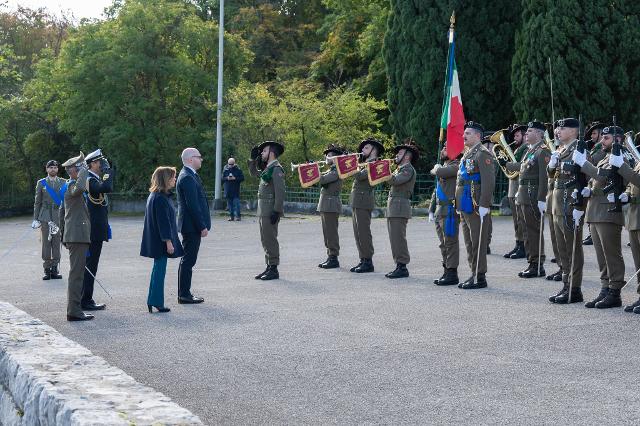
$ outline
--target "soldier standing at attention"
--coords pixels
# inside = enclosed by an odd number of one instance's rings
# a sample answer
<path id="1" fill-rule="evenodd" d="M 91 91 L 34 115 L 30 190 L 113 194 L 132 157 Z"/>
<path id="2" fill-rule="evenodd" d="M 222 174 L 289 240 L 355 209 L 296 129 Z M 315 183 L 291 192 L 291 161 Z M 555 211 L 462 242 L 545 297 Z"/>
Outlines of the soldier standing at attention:
<path id="1" fill-rule="evenodd" d="M 280 255 L 278 239 L 278 226 L 280 219 L 283 215 L 285 191 L 284 171 L 277 158 L 286 150 L 282 144 L 274 141 L 266 141 L 251 150 L 251 158 L 248 163 L 251 176 L 261 177 L 258 192 L 258 203 L 257 214 L 259 221 L 261 241 L 265 254 L 266 269 L 261 273 L 255 276 L 256 279 L 265 280 L 279 279 L 278 266 L 280 262 Z M 264 169 L 260 171 L 259 163 L 264 164 Z"/>
<path id="2" fill-rule="evenodd" d="M 516 243 L 515 247 L 509 252 L 503 255 L 504 258 L 519 259 L 526 257 L 525 244 L 524 246 L 525 236 L 525 223 L 520 211 L 517 206 L 516 196 L 518 191 L 518 175 L 512 179 L 509 179 L 508 194 L 508 199 L 512 215 L 514 227 Z M 524 139 L 524 133 L 527 129 L 527 125 L 512 124 L 509 137 L 513 140 L 514 155 L 518 163 L 514 163 L 517 171 L 519 168 L 519 163 L 524 153 L 527 149 L 527 145 L 523 143 Z"/>
<path id="3" fill-rule="evenodd" d="M 440 243 L 439 247 L 441 252 L 444 271 L 443 275 L 438 279 L 434 280 L 434 284 L 442 286 L 457 285 L 459 281 L 457 270 L 459 263 L 459 216 L 455 209 L 454 203 L 455 199 L 456 179 L 462 153 L 452 160 L 448 159 L 445 143 L 440 154 L 443 165 L 436 164 L 430 173 L 437 178 L 435 197 L 432 201 L 435 207 L 434 211 L 430 215 L 429 221 L 433 221 L 435 215 L 435 227 Z"/>
<path id="4" fill-rule="evenodd" d="M 605 126 L 604 124 L 597 121 L 591 123 L 585 132 L 584 139 L 590 152 L 592 164 L 598 164 L 607 154 L 603 148 L 600 138 L 602 130 Z M 590 229 L 590 225 L 588 225 L 589 234 L 583 239 L 583 245 L 593 245 Z"/>
<path id="5" fill-rule="evenodd" d="M 350 202 L 352 209 L 352 220 L 355 240 L 360 259 L 360 263 L 350 269 L 351 272 L 360 273 L 374 272 L 374 266 L 372 260 L 374 250 L 371 229 L 371 215 L 375 206 L 374 189 L 369 183 L 367 167 L 362 167 L 364 168 L 354 175 L 354 180 L 350 196 Z M 369 138 L 362 141 L 358 147 L 358 151 L 361 155 L 361 160 L 369 162 L 373 161 L 384 154 L 385 149 L 381 142 L 373 138 Z"/>
<path id="6" fill-rule="evenodd" d="M 555 229 L 553 221 L 553 194 L 555 186 L 555 174 L 551 174 L 547 173 L 548 177 L 548 188 L 546 200 L 546 214 L 548 221 L 550 236 L 554 258 L 550 261 L 557 263 L 559 270 L 547 276 L 545 280 L 554 281 L 562 281 L 562 275 L 561 260 L 558 249 L 555 233 Z M 558 134 L 557 122 L 551 124 L 554 137 L 554 145 L 558 139 L 557 132 Z"/>
<path id="7" fill-rule="evenodd" d="M 49 160 L 46 165 L 47 177 L 38 180 L 35 191 L 34 213 L 32 227 L 34 229 L 41 228 L 41 234 L 42 256 L 44 271 L 43 280 L 56 279 L 60 279 L 63 277 L 59 274 L 60 252 L 61 239 L 59 230 L 60 224 L 59 209 L 63 201 L 67 186 L 66 180 L 58 177 L 58 163 L 54 160 Z"/>
<path id="8" fill-rule="evenodd" d="M 481 124 L 470 121 L 466 123 L 463 137 L 465 146 L 468 148 L 461 161 L 456 184 L 456 208 L 461 214 L 461 221 L 468 262 L 471 269 L 471 276 L 458 287 L 465 289 L 475 289 L 487 287 L 486 275 L 487 269 L 486 259 L 491 217 L 489 213 L 495 186 L 495 170 L 493 154 L 480 144 L 485 130 Z"/>
<path id="9" fill-rule="evenodd" d="M 338 268 L 340 265 L 338 259 L 340 249 L 338 228 L 339 224 L 338 220 L 342 209 L 342 203 L 340 197 L 343 182 L 339 177 L 334 161 L 332 157 L 341 155 L 345 153 L 344 149 L 331 143 L 324 152 L 327 165 L 330 165 L 330 170 L 322 174 L 319 182 L 321 189 L 317 210 L 320 213 L 322 225 L 325 246 L 327 250 L 328 257 L 326 261 L 317 265 L 321 268 L 326 269 Z"/>
<path id="10" fill-rule="evenodd" d="M 76 321 L 93 320 L 93 315 L 83 313 L 81 301 L 83 289 L 83 279 L 86 262 L 86 252 L 89 248 L 91 240 L 91 226 L 88 208 L 84 198 L 84 194 L 88 186 L 88 172 L 82 151 L 79 156 L 70 159 L 62 164 L 69 176 L 68 187 L 65 193 L 63 203 L 60 209 L 60 217 L 62 244 L 69 250 L 70 266 L 68 281 L 67 321 Z"/>
<path id="11" fill-rule="evenodd" d="M 410 255 L 407 244 L 406 231 L 408 221 L 412 216 L 411 204 L 416 178 L 416 172 L 413 165 L 419 158 L 419 149 L 412 139 L 406 139 L 403 144 L 394 147 L 395 161 L 397 168 L 388 182 L 391 188 L 388 195 L 386 217 L 387 215 L 387 225 L 393 259 L 396 264 L 396 269 L 384 275 L 391 279 L 409 277 L 409 272 L 406 266 L 410 261 Z"/>

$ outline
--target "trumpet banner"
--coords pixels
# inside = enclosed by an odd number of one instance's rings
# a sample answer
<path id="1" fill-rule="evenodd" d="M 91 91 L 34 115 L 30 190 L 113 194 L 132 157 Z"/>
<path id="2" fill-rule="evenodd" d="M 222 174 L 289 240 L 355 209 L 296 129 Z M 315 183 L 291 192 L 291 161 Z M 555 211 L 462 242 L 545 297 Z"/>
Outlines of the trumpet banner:
<path id="1" fill-rule="evenodd" d="M 298 166 L 298 174 L 300 183 L 303 188 L 307 188 L 319 182 L 320 178 L 320 169 L 318 163 L 308 163 L 306 164 L 302 164 Z"/>
<path id="2" fill-rule="evenodd" d="M 358 154 L 348 154 L 335 157 L 334 162 L 340 179 L 345 179 L 353 175 L 359 171 L 358 162 Z"/>
<path id="3" fill-rule="evenodd" d="M 381 159 L 383 160 L 378 160 L 367 163 L 368 176 L 370 185 L 374 186 L 378 184 L 390 180 L 392 175 L 391 170 L 392 159 Z"/>

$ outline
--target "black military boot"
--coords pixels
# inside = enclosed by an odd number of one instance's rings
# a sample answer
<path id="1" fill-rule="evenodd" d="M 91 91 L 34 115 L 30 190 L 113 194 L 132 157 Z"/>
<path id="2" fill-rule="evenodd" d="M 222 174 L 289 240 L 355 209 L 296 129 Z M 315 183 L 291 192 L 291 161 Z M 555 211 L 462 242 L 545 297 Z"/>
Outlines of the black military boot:
<path id="1" fill-rule="evenodd" d="M 447 273 L 447 269 L 444 263 L 444 262 L 442 263 L 443 269 L 443 273 L 440 278 L 434 279 L 433 283 L 437 285 L 439 281 L 443 279 L 446 275 Z"/>
<path id="2" fill-rule="evenodd" d="M 393 271 L 386 274 L 384 275 L 388 278 L 392 279 L 409 277 L 409 272 L 406 266 L 406 264 L 398 263 L 397 264 L 396 269 Z"/>
<path id="3" fill-rule="evenodd" d="M 548 300 L 553 303 L 557 303 L 555 299 L 568 291 L 568 284 L 564 284 L 562 288 L 559 292 L 554 295 L 550 296 Z"/>
<path id="4" fill-rule="evenodd" d="M 595 304 L 596 309 L 604 309 L 620 307 L 622 306 L 622 302 L 620 294 L 622 290 L 618 289 L 612 289 L 610 287 L 608 293 L 604 299 Z"/>
<path id="5" fill-rule="evenodd" d="M 487 283 L 486 279 L 485 274 L 481 274 L 479 273 L 477 277 L 477 279 L 471 281 L 464 284 L 463 283 L 462 289 L 479 289 L 487 287 Z"/>
<path id="6" fill-rule="evenodd" d="M 519 241 L 516 240 L 516 244 L 512 250 L 507 253 L 506 253 L 502 256 L 505 258 L 510 258 L 518 249 L 519 245 Z"/>
<path id="7" fill-rule="evenodd" d="M 464 285 L 469 283 L 473 283 L 474 281 L 474 277 L 473 275 L 466 279 L 466 280 L 461 282 L 458 284 L 458 288 L 463 288 Z"/>
<path id="8" fill-rule="evenodd" d="M 634 312 L 635 308 L 639 306 L 640 306 L 640 297 L 637 301 L 630 305 L 626 306 L 625 305 L 624 311 L 627 312 Z"/>
<path id="9" fill-rule="evenodd" d="M 568 289 L 564 292 L 555 298 L 555 303 L 560 304 L 568 304 L 570 299 L 570 303 L 578 303 L 584 301 L 582 292 L 580 288 L 573 288 L 570 293 Z"/>
<path id="10" fill-rule="evenodd" d="M 269 268 L 268 264 L 264 271 L 254 277 L 256 279 L 261 279 L 262 276 L 268 272 Z"/>
<path id="11" fill-rule="evenodd" d="M 361 258 L 359 263 L 355 266 L 351 268 L 350 267 L 350 272 L 356 272 L 356 269 L 360 267 L 361 265 L 362 267 L 362 264 L 364 260 L 364 259 Z"/>
<path id="12" fill-rule="evenodd" d="M 50 280 L 51 278 L 51 268 L 44 268 L 44 276 L 43 274 L 42 280 Z"/>
<path id="13" fill-rule="evenodd" d="M 372 259 L 368 259 L 364 258 L 362 263 L 361 264 L 361 265 L 356 268 L 355 268 L 354 272 L 359 273 L 375 272 L 374 271 L 374 266 L 372 262 Z"/>
<path id="14" fill-rule="evenodd" d="M 540 277 L 545 276 L 545 272 L 544 268 L 542 264 L 540 264 L 540 268 L 538 271 L 538 263 L 536 262 L 534 263 L 530 263 L 528 267 L 524 270 L 518 273 L 518 276 L 522 278 L 529 278 Z"/>
<path id="15" fill-rule="evenodd" d="M 559 270 L 558 271 L 554 273 L 547 276 L 546 275 L 546 280 L 553 281 L 562 281 L 562 272 L 563 271 Z"/>
<path id="16" fill-rule="evenodd" d="M 511 255 L 510 258 L 513 259 L 518 259 L 525 258 L 526 254 L 523 241 L 518 241 L 517 244 L 518 246 L 516 252 Z"/>
<path id="17" fill-rule="evenodd" d="M 590 234 L 585 238 L 584 237 L 583 243 L 582 241 L 583 246 L 593 245 L 592 236 Z"/>
<path id="18" fill-rule="evenodd" d="M 435 284 L 439 286 L 444 286 L 455 285 L 459 284 L 459 280 L 457 272 L 457 268 L 447 268 L 445 273 L 443 277 Z"/>
<path id="19" fill-rule="evenodd" d="M 602 287 L 599 294 L 598 295 L 595 299 L 589 302 L 585 303 L 585 307 L 588 308 L 594 308 L 598 302 L 599 302 L 604 299 L 607 295 L 609 291 L 608 287 Z"/>
<path id="20" fill-rule="evenodd" d="M 318 265 L 320 268 L 327 269 L 339 268 L 340 265 L 337 256 L 330 255 L 332 256 L 328 256 L 327 260 L 324 262 Z"/>
<path id="21" fill-rule="evenodd" d="M 60 273 L 59 275 L 58 267 L 56 266 L 54 266 L 50 268 L 50 275 L 51 279 L 62 279 L 62 275 Z"/>
<path id="22" fill-rule="evenodd" d="M 555 258 L 553 258 L 549 261 L 552 263 L 557 263 L 557 259 Z"/>
<path id="23" fill-rule="evenodd" d="M 638 314 L 640 314 L 640 306 L 637 306 L 633 309 L 633 313 Z"/>
<path id="24" fill-rule="evenodd" d="M 260 278 L 262 280 L 270 280 L 279 279 L 279 273 L 277 267 L 277 265 L 269 265 L 266 271 Z"/>

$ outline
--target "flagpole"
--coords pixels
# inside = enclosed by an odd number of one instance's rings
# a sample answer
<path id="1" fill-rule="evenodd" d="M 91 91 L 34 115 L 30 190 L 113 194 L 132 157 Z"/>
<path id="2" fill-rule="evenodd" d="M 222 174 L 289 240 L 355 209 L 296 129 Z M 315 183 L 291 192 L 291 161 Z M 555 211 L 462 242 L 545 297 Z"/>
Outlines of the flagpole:
<path id="1" fill-rule="evenodd" d="M 447 56 L 447 64 L 446 68 L 444 85 L 443 90 L 443 102 L 441 110 L 441 116 L 442 118 L 447 101 L 448 94 L 447 91 L 451 77 L 452 66 L 451 62 L 452 58 L 452 52 L 454 39 L 455 25 L 456 20 L 455 17 L 455 9 L 450 18 L 450 27 L 448 33 L 448 40 L 449 44 Z M 441 121 L 440 126 L 439 142 L 438 146 L 437 159 L 436 163 L 440 164 L 440 154 L 445 137 L 444 133 L 444 129 Z"/>

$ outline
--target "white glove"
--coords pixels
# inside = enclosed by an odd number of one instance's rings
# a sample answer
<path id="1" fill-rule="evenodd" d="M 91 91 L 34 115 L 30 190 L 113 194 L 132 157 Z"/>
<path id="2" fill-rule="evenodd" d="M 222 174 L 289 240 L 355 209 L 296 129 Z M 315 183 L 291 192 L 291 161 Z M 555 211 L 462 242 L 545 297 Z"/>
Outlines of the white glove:
<path id="1" fill-rule="evenodd" d="M 544 201 L 538 201 L 538 208 L 541 214 L 543 214 L 546 210 L 546 202 Z"/>
<path id="2" fill-rule="evenodd" d="M 433 212 L 429 212 L 428 221 L 430 223 L 432 223 L 434 220 L 434 214 Z"/>
<path id="3" fill-rule="evenodd" d="M 34 220 L 31 225 L 32 230 L 33 229 L 36 229 L 41 227 L 41 222 L 37 220 Z"/>
<path id="4" fill-rule="evenodd" d="M 548 166 L 553 169 L 557 167 L 559 161 L 559 157 L 560 153 L 558 151 L 554 151 L 551 155 L 550 159 L 549 164 Z"/>
<path id="5" fill-rule="evenodd" d="M 437 171 L 443 166 L 439 164 L 436 164 L 432 169 L 430 172 L 432 175 L 436 175 Z"/>
<path id="6" fill-rule="evenodd" d="M 614 167 L 621 167 L 623 163 L 623 158 L 622 156 L 610 155 L 609 158 L 609 165 L 613 166 Z"/>
<path id="7" fill-rule="evenodd" d="M 480 206 L 479 207 L 479 213 L 480 217 L 483 217 L 487 215 L 490 211 L 490 210 L 491 209 Z"/>
<path id="8" fill-rule="evenodd" d="M 627 203 L 629 200 L 628 194 L 625 192 L 624 192 L 620 194 L 619 199 L 622 203 Z M 607 195 L 607 200 L 611 203 L 613 203 L 615 199 L 614 197 L 615 197 L 614 193 L 610 193 L 608 194 Z"/>
<path id="9" fill-rule="evenodd" d="M 579 152 L 576 148 L 573 153 L 572 158 L 573 161 L 581 167 L 585 164 L 587 160 L 586 156 L 586 152 L 584 153 Z"/>
<path id="10" fill-rule="evenodd" d="M 574 200 L 578 200 L 577 199 L 578 192 L 577 189 L 574 189 L 571 194 L 571 196 Z"/>
<path id="11" fill-rule="evenodd" d="M 589 198 L 591 196 L 591 192 L 590 188 L 586 187 L 584 187 L 581 192 L 581 195 L 585 198 Z"/>
<path id="12" fill-rule="evenodd" d="M 580 219 L 584 214 L 584 211 L 579 211 L 581 210 L 574 209 L 572 214 L 573 218 L 573 219 L 576 224 L 579 223 Z"/>

